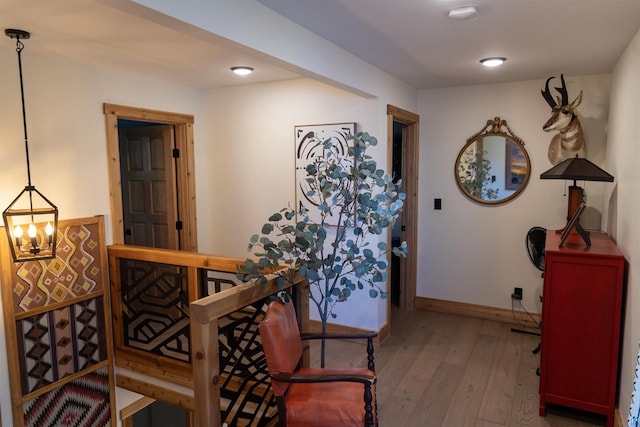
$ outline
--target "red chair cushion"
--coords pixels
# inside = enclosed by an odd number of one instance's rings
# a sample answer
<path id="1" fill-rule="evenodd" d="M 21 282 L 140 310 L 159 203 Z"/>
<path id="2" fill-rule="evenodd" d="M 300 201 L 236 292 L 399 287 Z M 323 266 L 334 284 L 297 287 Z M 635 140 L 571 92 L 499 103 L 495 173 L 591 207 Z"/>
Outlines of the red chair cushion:
<path id="1" fill-rule="evenodd" d="M 341 427 L 345 426 L 362 427 L 364 423 L 364 385 L 360 383 L 344 382 L 334 383 L 299 383 L 291 384 L 286 397 L 287 421 L 287 427 Z M 374 375 L 367 369 L 336 369 L 302 368 L 296 373 L 327 374 L 340 373 L 365 374 Z M 375 396 L 375 384 L 372 388 L 373 396 Z M 374 406 L 374 420 L 375 418 L 375 404 Z"/>
<path id="2" fill-rule="evenodd" d="M 264 352 L 267 362 L 268 371 L 272 375 L 280 373 L 293 373 L 297 366 L 302 354 L 302 344 L 294 308 L 291 302 L 284 304 L 276 300 L 269 304 L 265 318 L 259 325 L 259 330 Z M 271 380 L 274 393 L 277 397 L 283 395 L 287 389 L 289 384 Z"/>

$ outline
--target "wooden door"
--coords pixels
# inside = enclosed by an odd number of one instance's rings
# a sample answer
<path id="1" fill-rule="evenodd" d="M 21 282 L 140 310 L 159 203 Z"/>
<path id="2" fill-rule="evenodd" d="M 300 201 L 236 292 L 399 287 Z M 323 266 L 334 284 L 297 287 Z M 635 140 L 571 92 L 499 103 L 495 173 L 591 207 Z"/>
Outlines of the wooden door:
<path id="1" fill-rule="evenodd" d="M 138 127 L 119 128 L 120 165 L 122 192 L 123 223 L 125 244 L 171 249 L 179 249 L 176 226 L 176 190 L 175 163 L 172 155 L 174 147 L 173 125 L 158 125 Z"/>
<path id="2" fill-rule="evenodd" d="M 175 198 L 175 216 L 178 228 L 176 243 L 179 250 L 197 252 L 196 198 L 195 179 L 194 139 L 193 132 L 194 117 L 190 115 L 156 110 L 145 109 L 105 103 L 103 107 L 106 122 L 107 154 L 108 159 L 113 242 L 117 244 L 125 244 L 125 233 L 123 199 L 124 188 L 122 183 L 121 158 L 119 139 L 122 121 L 128 121 L 151 123 L 158 125 L 168 125 L 172 131 L 171 136 L 175 145 L 170 153 L 178 156 L 172 160 L 176 184 L 174 188 Z"/>

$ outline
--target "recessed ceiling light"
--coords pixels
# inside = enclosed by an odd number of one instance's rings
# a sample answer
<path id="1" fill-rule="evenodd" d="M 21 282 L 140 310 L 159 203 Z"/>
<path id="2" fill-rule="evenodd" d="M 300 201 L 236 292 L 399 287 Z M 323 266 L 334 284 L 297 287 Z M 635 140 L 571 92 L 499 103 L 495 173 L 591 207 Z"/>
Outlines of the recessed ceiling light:
<path id="1" fill-rule="evenodd" d="M 473 6 L 463 6 L 465 7 L 460 7 L 449 10 L 448 15 L 450 18 L 458 20 L 465 20 L 476 19 L 478 15 L 477 7 Z"/>
<path id="2" fill-rule="evenodd" d="M 503 64 L 506 60 L 506 58 L 504 57 L 491 57 L 487 58 L 484 58 L 480 60 L 481 64 L 487 67 L 496 67 Z"/>
<path id="3" fill-rule="evenodd" d="M 246 66 L 237 66 L 235 67 L 231 67 L 231 69 L 235 74 L 243 76 L 250 74 L 254 71 L 254 68 Z"/>

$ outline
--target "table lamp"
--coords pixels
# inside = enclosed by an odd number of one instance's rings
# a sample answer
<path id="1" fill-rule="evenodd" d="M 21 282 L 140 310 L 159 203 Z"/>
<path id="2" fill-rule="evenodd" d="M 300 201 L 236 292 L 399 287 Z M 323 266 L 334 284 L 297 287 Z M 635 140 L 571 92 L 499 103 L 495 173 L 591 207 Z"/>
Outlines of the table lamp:
<path id="1" fill-rule="evenodd" d="M 614 177 L 587 159 L 575 157 L 566 159 L 540 175 L 540 179 L 552 179 L 573 180 L 573 185 L 569 186 L 569 192 L 567 214 L 567 221 L 571 220 L 583 200 L 584 190 L 575 183 L 579 180 L 584 181 L 597 181 L 612 182 Z"/>

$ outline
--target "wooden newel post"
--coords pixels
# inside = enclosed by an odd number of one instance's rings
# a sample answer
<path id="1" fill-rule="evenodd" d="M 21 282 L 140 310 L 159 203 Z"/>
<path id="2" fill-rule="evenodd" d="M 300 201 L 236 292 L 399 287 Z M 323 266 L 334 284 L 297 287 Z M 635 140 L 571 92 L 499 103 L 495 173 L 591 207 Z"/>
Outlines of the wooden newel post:
<path id="1" fill-rule="evenodd" d="M 195 422 L 196 427 L 222 427 L 220 405 L 220 392 L 218 381 L 220 375 L 218 333 L 218 324 L 217 319 L 207 322 L 200 322 L 192 317 L 191 322 L 191 338 L 193 377 L 194 390 Z"/>

